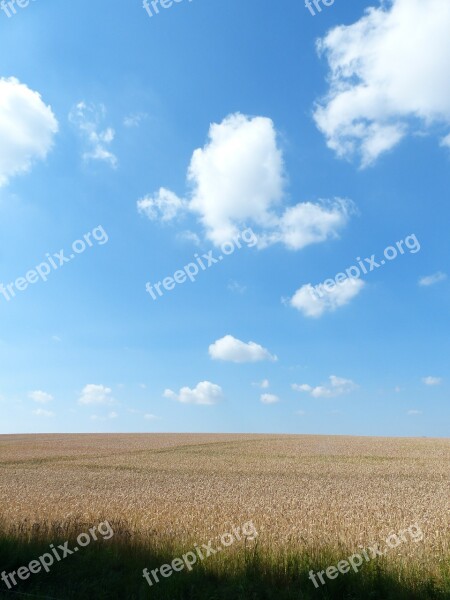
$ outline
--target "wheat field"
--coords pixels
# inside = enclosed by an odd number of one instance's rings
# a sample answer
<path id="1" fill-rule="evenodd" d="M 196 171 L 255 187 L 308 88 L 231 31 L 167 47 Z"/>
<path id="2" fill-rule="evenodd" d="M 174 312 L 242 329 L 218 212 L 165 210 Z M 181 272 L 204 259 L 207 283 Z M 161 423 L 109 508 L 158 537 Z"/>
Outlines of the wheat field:
<path id="1" fill-rule="evenodd" d="M 450 439 L 373 438 L 285 435 L 121 434 L 113 435 L 22 435 L 0 436 L 0 537 L 22 546 L 73 538 L 94 524 L 107 520 L 115 532 L 110 544 L 118 552 L 141 552 L 135 572 L 126 572 L 128 580 L 137 584 L 125 594 L 130 598 L 151 597 L 141 573 L 145 556 L 175 556 L 221 535 L 250 520 L 259 534 L 255 540 L 236 543 L 201 564 L 201 573 L 225 578 L 236 575 L 251 557 L 258 560 L 259 575 L 277 581 L 289 598 L 358 598 L 328 584 L 317 591 L 309 580 L 301 579 L 302 589 L 291 591 L 296 568 L 322 570 L 332 563 L 376 542 L 382 542 L 391 534 L 415 525 L 424 533 L 422 540 L 405 542 L 363 568 L 384 573 L 413 592 L 422 585 L 431 590 L 429 598 L 449 598 L 450 517 Z M 339 577 L 340 586 L 363 577 L 363 572 Z M 174 598 L 201 598 L 180 590 Z M 95 597 L 124 597 L 104 590 Z M 157 594 L 163 596 L 165 581 L 158 586 Z M 261 592 L 248 598 L 272 597 Z M 188 576 L 175 574 L 179 581 L 188 581 Z M 37 590 L 47 590 L 41 581 Z M 71 589 L 69 597 L 80 597 Z M 149 559 L 148 567 L 159 564 Z"/>

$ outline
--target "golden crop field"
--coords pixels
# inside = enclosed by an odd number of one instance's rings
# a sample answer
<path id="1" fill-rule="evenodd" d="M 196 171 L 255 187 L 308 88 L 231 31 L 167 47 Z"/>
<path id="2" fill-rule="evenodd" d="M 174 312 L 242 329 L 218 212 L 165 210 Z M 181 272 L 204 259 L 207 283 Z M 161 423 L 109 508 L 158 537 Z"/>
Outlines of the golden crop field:
<path id="1" fill-rule="evenodd" d="M 231 579 L 250 558 L 257 559 L 260 576 L 280 585 L 280 598 L 358 598 L 341 591 L 330 592 L 332 580 L 317 589 L 302 575 L 299 591 L 291 591 L 295 568 L 321 570 L 377 542 L 381 547 L 389 535 L 415 525 L 424 533 L 421 540 L 408 539 L 361 568 L 359 574 L 339 575 L 340 584 L 364 576 L 364 568 L 382 572 L 413 593 L 417 585 L 427 584 L 436 598 L 449 598 L 450 520 L 450 439 L 371 438 L 287 435 L 222 435 L 154 434 L 106 435 L 20 435 L 0 436 L 0 536 L 21 545 L 71 539 L 93 525 L 108 520 L 115 534 L 111 541 L 96 544 L 103 549 L 108 544 L 119 553 L 127 550 L 155 556 L 176 556 L 251 521 L 258 535 L 235 543 L 201 564 L 202 574 Z M 137 588 L 126 593 L 129 598 L 164 597 L 164 580 L 152 591 L 142 577 L 142 568 L 159 566 L 157 560 L 142 564 L 136 557 L 136 570 L 125 575 Z M 204 598 L 181 590 L 173 598 Z M 99 598 L 124 597 L 104 590 L 95 595 Z M 174 573 L 170 580 L 190 581 L 186 574 Z M 55 597 L 79 597 L 72 588 L 69 595 Z M 262 593 L 247 598 L 273 597 Z M 69 557 L 64 567 L 70 572 Z M 97 552 L 93 543 L 89 550 Z"/>

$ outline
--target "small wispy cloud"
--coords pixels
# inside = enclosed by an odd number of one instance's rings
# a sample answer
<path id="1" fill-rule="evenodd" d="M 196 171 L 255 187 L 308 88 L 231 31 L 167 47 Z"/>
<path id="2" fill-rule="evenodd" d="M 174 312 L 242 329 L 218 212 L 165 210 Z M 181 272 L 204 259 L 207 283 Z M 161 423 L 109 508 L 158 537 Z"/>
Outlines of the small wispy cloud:
<path id="1" fill-rule="evenodd" d="M 196 246 L 200 246 L 201 241 L 200 238 L 197 233 L 193 232 L 189 230 L 187 230 L 180 232 L 177 237 L 180 241 L 187 242 L 194 244 Z"/>
<path id="2" fill-rule="evenodd" d="M 422 377 L 422 381 L 425 385 L 430 386 L 436 386 L 441 384 L 442 382 L 442 377 L 428 376 L 423 378 Z"/>
<path id="3" fill-rule="evenodd" d="M 173 192 L 165 188 L 161 187 L 157 192 L 152 195 L 147 195 L 137 201 L 137 207 L 139 214 L 144 215 L 152 221 L 159 220 L 163 222 L 169 222 L 176 218 L 186 208 L 186 201 L 180 198 Z"/>
<path id="4" fill-rule="evenodd" d="M 138 113 L 132 113 L 124 117 L 123 124 L 126 127 L 130 128 L 134 127 L 138 127 L 142 120 L 143 120 L 149 116 L 145 113 L 140 112 Z"/>
<path id="5" fill-rule="evenodd" d="M 234 280 L 230 280 L 230 281 L 227 286 L 227 289 L 232 292 L 236 293 L 241 294 L 245 293 L 246 289 L 247 289 L 246 286 L 242 285 L 238 282 Z"/>
<path id="6" fill-rule="evenodd" d="M 258 387 L 262 389 L 266 389 L 269 388 L 270 384 L 269 380 L 268 379 L 264 379 L 260 382 L 254 382 L 251 384 L 255 387 Z"/>
<path id="7" fill-rule="evenodd" d="M 423 277 L 419 279 L 419 285 L 422 286 L 429 286 L 434 285 L 443 281 L 447 279 L 447 275 L 444 273 L 439 271 L 439 272 L 433 274 L 428 276 Z"/>
<path id="8" fill-rule="evenodd" d="M 114 411 L 111 411 L 113 412 L 109 412 L 106 416 L 100 416 L 95 414 L 90 416 L 91 420 L 99 421 L 103 421 L 112 420 L 118 418 L 118 414 Z"/>
<path id="9" fill-rule="evenodd" d="M 102 385 L 92 384 L 87 384 L 83 389 L 80 397 L 78 401 L 80 404 L 87 405 L 95 405 L 110 404 L 114 403 L 114 399 L 112 397 L 112 389 Z"/>
<path id="10" fill-rule="evenodd" d="M 314 387 L 308 384 L 292 384 L 292 389 L 296 391 L 307 393 L 315 398 L 331 398 L 343 395 L 351 392 L 357 389 L 358 385 L 350 379 L 346 379 L 332 375 L 329 377 L 330 383 L 327 385 L 323 385 Z"/>
<path id="11" fill-rule="evenodd" d="M 149 420 L 158 420 L 161 418 L 155 415 L 150 413 L 146 413 L 145 415 L 144 413 L 144 419 Z"/>
<path id="12" fill-rule="evenodd" d="M 55 415 L 55 413 L 51 411 L 50 411 L 40 408 L 37 409 L 32 411 L 34 415 L 35 415 L 39 417 L 44 417 L 48 418 L 56 416 Z"/>
<path id="13" fill-rule="evenodd" d="M 260 400 L 263 404 L 272 404 L 280 402 L 280 398 L 273 394 L 271 394 L 266 393 L 261 395 Z"/>
<path id="14" fill-rule="evenodd" d="M 113 168 L 117 167 L 117 157 L 111 152 L 109 148 L 115 137 L 115 132 L 113 128 L 109 127 L 101 130 L 101 124 L 104 120 L 106 116 L 106 110 L 104 105 L 88 105 L 84 102 L 80 102 L 69 112 L 69 119 L 78 129 L 85 142 L 87 149 L 83 154 L 83 160 L 97 160 L 106 162 Z"/>
<path id="15" fill-rule="evenodd" d="M 51 402 L 53 400 L 53 396 L 50 394 L 46 392 L 40 390 L 36 390 L 36 391 L 29 392 L 28 397 L 35 402 L 44 404 L 47 403 Z"/>

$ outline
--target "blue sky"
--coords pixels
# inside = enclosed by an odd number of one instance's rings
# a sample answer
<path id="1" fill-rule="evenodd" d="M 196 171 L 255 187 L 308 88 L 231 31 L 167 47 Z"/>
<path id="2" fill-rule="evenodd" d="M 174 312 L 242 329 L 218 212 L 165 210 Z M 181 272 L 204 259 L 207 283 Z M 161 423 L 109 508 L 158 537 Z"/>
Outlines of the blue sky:
<path id="1" fill-rule="evenodd" d="M 450 85 L 448 81 L 450 8 L 446 0 L 397 0 L 393 3 L 337 2 L 313 16 L 301 0 L 284 2 L 184 0 L 150 17 L 139 0 L 122 5 L 105 1 L 68 3 L 38 0 L 10 15 L 0 13 L 0 282 L 26 289 L 0 295 L 0 432 L 253 432 L 417 436 L 449 436 L 449 283 Z M 211 251 L 218 261 L 195 276 L 195 282 L 171 283 L 155 301 L 147 289 Z M 374 255 L 378 264 L 390 245 L 398 256 L 370 272 L 313 290 L 325 281 Z M 51 256 L 57 266 L 33 283 L 20 280 Z M 241 246 L 225 257 L 221 246 L 239 235 Z M 81 242 L 73 253 L 72 244 L 90 232 L 90 244 Z M 54 253 L 75 256 L 60 266 Z"/>

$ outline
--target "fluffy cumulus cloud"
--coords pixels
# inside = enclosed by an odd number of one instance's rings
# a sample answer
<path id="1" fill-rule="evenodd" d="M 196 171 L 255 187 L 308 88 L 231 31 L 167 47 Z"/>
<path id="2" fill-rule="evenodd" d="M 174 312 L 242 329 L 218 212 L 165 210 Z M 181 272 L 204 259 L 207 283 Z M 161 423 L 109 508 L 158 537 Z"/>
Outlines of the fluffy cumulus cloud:
<path id="1" fill-rule="evenodd" d="M 431 275 L 420 278 L 419 283 L 420 286 L 429 286 L 434 285 L 443 281 L 447 279 L 447 275 L 442 272 L 438 272 Z"/>
<path id="2" fill-rule="evenodd" d="M 168 388 L 164 392 L 164 397 L 170 399 L 175 400 L 181 403 L 203 405 L 213 405 L 218 403 L 223 397 L 223 392 L 221 387 L 208 381 L 205 381 L 198 383 L 196 387 L 192 389 L 188 387 L 182 387 L 178 394 Z"/>
<path id="3" fill-rule="evenodd" d="M 85 405 L 106 405 L 111 404 L 115 401 L 112 397 L 112 392 L 111 388 L 106 387 L 102 385 L 92 384 L 87 384 L 83 389 L 81 395 L 79 399 L 79 403 Z"/>
<path id="4" fill-rule="evenodd" d="M 339 377 L 333 375 L 329 377 L 329 384 L 314 387 L 308 384 L 293 384 L 291 388 L 297 391 L 307 393 L 315 398 L 331 398 L 343 395 L 354 391 L 359 386 L 351 380 Z"/>
<path id="5" fill-rule="evenodd" d="M 320 285 L 320 289 L 309 284 L 304 285 L 296 291 L 294 295 L 288 301 L 290 305 L 298 310 L 308 317 L 315 318 L 321 317 L 325 312 L 333 312 L 338 308 L 347 304 L 360 293 L 365 284 L 362 280 L 351 278 L 343 281 L 329 288 Z"/>
<path id="6" fill-rule="evenodd" d="M 191 191 L 187 200 L 164 188 L 138 201 L 138 210 L 153 220 L 169 221 L 186 212 L 194 213 L 203 225 L 207 238 L 217 246 L 232 239 L 245 227 L 251 226 L 258 238 L 260 248 L 279 243 L 293 250 L 298 250 L 309 244 L 322 242 L 330 238 L 335 238 L 347 222 L 353 209 L 352 202 L 339 199 L 300 203 L 294 206 L 286 206 L 284 161 L 274 124 L 269 117 L 249 117 L 238 113 L 227 116 L 221 123 L 215 123 L 210 126 L 208 139 L 204 147 L 193 152 L 187 175 Z"/>
<path id="7" fill-rule="evenodd" d="M 29 170 L 35 161 L 45 159 L 53 143 L 54 136 L 58 130 L 58 123 L 51 107 L 45 104 L 38 92 L 21 83 L 15 78 L 0 78 L 0 138 L 2 142 L 0 146 L 0 187 L 6 185 L 12 177 Z"/>
<path id="8" fill-rule="evenodd" d="M 266 246 L 278 242 L 282 243 L 292 250 L 298 250 L 310 244 L 323 242 L 330 238 L 337 238 L 339 231 L 347 221 L 350 213 L 353 209 L 352 204 L 342 199 L 336 199 L 332 201 L 321 201 L 317 203 L 306 202 L 287 208 L 279 219 L 277 228 L 270 232 L 261 235 L 260 247 Z"/>
<path id="9" fill-rule="evenodd" d="M 69 119 L 78 129 L 84 141 L 86 148 L 83 154 L 84 160 L 95 160 L 107 162 L 111 167 L 116 168 L 117 164 L 117 157 L 110 151 L 110 146 L 113 141 L 115 136 L 115 132 L 113 128 L 109 127 L 102 129 L 102 123 L 106 116 L 106 110 L 104 106 L 87 105 L 85 102 L 79 102 L 71 111 L 69 115 Z"/>
<path id="10" fill-rule="evenodd" d="M 433 376 L 427 376 L 422 379 L 422 381 L 425 385 L 430 386 L 436 386 L 441 384 L 442 380 L 442 378 Z"/>
<path id="11" fill-rule="evenodd" d="M 270 119 L 262 117 L 249 118 L 240 114 L 233 114 L 219 124 L 212 124 L 209 131 L 209 139 L 205 147 L 194 150 L 188 173 L 188 179 L 194 188 L 190 206 L 199 216 L 208 233 L 209 238 L 214 242 L 221 243 L 231 239 L 237 232 L 237 223 L 255 222 L 264 227 L 270 226 L 274 218 L 273 207 L 282 204 L 284 181 L 282 152 L 277 145 L 276 134 L 273 123 Z"/>
<path id="12" fill-rule="evenodd" d="M 237 363 L 256 362 L 267 360 L 276 361 L 277 357 L 273 355 L 266 349 L 262 346 L 252 341 L 246 343 L 230 335 L 226 335 L 209 346 L 209 354 L 212 359 L 233 362 Z"/>
<path id="13" fill-rule="evenodd" d="M 317 104 L 314 116 L 317 125 L 326 137 L 328 145 L 341 158 L 359 154 L 363 168 L 371 164 L 383 153 L 393 148 L 411 131 L 442 127 L 441 145 L 450 147 L 450 80 L 447 75 L 450 70 L 450 48 L 448 41 L 450 26 L 450 3 L 446 0 L 394 0 L 381 2 L 381 6 L 369 8 L 360 20 L 348 26 L 335 26 L 318 44 L 319 51 L 328 61 L 330 86 L 327 96 Z"/>
<path id="14" fill-rule="evenodd" d="M 28 397 L 35 402 L 44 404 L 47 403 L 51 402 L 53 400 L 53 396 L 46 392 L 39 390 L 29 392 Z"/>
<path id="15" fill-rule="evenodd" d="M 260 401 L 264 404 L 272 404 L 277 403 L 281 400 L 280 399 L 279 397 L 273 394 L 265 393 L 260 396 Z"/>

